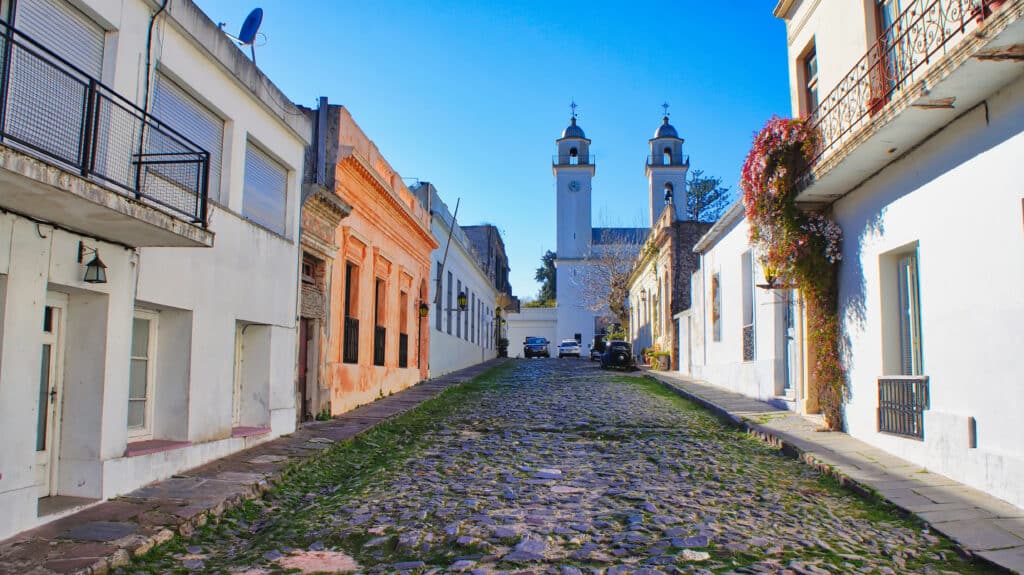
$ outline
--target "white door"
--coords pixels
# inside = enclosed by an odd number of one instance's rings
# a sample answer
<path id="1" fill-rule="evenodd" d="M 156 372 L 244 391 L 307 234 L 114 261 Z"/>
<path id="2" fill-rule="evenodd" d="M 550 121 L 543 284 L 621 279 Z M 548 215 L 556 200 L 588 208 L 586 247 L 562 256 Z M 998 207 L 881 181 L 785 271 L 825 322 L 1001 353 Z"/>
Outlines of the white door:
<path id="1" fill-rule="evenodd" d="M 63 340 L 64 324 L 67 305 L 67 295 L 50 292 L 47 297 L 43 320 L 43 333 L 41 349 L 41 364 L 38 397 L 36 452 L 36 478 L 39 498 L 56 494 L 62 397 Z"/>
<path id="2" fill-rule="evenodd" d="M 786 374 L 784 381 L 783 396 L 788 397 L 794 397 L 794 391 L 802 370 L 800 363 L 800 352 L 797 338 L 798 314 L 798 292 L 790 289 L 785 295 L 783 328 L 784 332 L 785 352 L 784 357 Z"/>
<path id="3" fill-rule="evenodd" d="M 153 438 L 153 415 L 156 355 L 156 343 L 158 314 L 152 311 L 137 309 L 133 321 L 133 331 L 131 347 L 127 425 L 129 439 L 134 442 Z"/>
<path id="4" fill-rule="evenodd" d="M 235 359 L 233 383 L 232 427 L 239 427 L 241 424 L 241 413 L 243 370 L 244 346 L 244 326 L 237 324 L 235 338 Z"/>

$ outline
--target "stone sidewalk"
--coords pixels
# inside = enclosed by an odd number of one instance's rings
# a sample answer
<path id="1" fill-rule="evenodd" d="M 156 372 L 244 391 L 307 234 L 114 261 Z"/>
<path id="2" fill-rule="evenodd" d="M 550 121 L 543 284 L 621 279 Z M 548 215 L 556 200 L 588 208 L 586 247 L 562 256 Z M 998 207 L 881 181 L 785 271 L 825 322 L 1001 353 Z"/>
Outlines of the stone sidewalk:
<path id="1" fill-rule="evenodd" d="M 0 575 L 48 575 L 74 573 L 98 574 L 127 563 L 132 555 L 141 555 L 156 545 L 169 540 L 177 534 L 188 535 L 210 518 L 244 501 L 262 495 L 288 466 L 311 456 L 335 443 L 349 439 L 384 421 L 404 413 L 448 388 L 473 378 L 502 361 L 494 360 L 427 381 L 353 410 L 328 421 L 306 424 L 291 435 L 270 441 L 152 484 L 121 497 L 101 503 L 0 542 Z"/>
<path id="2" fill-rule="evenodd" d="M 943 476 L 925 470 L 841 432 L 823 433 L 815 430 L 821 427 L 821 422 L 724 389 L 692 380 L 674 372 L 646 372 L 686 397 L 700 404 L 835 478 L 845 485 L 867 495 L 877 495 L 904 511 L 918 517 L 936 531 L 952 539 L 967 553 L 978 556 L 1013 573 L 1024 573 L 1024 510 Z"/>

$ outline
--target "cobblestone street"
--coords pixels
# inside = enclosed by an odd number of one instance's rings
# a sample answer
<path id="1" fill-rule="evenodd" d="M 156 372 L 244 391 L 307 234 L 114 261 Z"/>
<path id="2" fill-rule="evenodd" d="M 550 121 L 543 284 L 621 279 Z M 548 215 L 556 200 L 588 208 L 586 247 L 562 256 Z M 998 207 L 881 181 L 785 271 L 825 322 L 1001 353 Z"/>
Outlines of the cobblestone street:
<path id="1" fill-rule="evenodd" d="M 722 424 L 707 412 L 675 396 L 648 378 L 601 371 L 588 361 L 551 359 L 511 362 L 345 444 L 328 449 L 316 460 L 293 471 L 263 499 L 244 504 L 185 540 L 176 539 L 121 571 L 125 573 L 202 572 L 258 573 L 358 571 L 368 573 L 602 573 L 606 574 L 711 573 L 985 573 L 988 568 L 962 560 L 947 542 L 877 504 L 864 502 L 819 477 L 813 470 Z"/>

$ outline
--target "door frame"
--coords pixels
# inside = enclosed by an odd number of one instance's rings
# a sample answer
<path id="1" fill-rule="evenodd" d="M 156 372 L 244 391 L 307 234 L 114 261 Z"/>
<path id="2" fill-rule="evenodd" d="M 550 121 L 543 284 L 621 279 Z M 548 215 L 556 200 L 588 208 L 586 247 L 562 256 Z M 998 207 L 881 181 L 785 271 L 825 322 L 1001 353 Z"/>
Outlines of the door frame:
<path id="1" fill-rule="evenodd" d="M 154 419 L 155 382 L 157 355 L 157 340 L 159 324 L 159 313 L 153 310 L 135 308 L 133 315 L 133 327 L 135 319 L 143 319 L 149 322 L 146 378 L 146 404 L 144 412 L 144 427 L 136 429 L 128 428 L 127 430 L 129 441 L 138 441 L 150 439 L 154 436 L 153 417 Z M 135 359 L 130 355 L 129 366 L 131 361 Z M 131 335 L 134 339 L 134 328 Z M 129 405 L 130 403 L 130 390 L 129 392 Z"/>

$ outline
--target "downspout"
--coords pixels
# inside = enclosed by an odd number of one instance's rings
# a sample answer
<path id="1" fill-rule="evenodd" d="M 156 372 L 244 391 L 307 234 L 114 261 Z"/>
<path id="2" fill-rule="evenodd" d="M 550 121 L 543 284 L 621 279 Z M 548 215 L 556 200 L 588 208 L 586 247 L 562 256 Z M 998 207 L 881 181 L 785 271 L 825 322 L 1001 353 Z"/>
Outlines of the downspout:
<path id="1" fill-rule="evenodd" d="M 146 47 L 145 72 L 143 102 L 142 108 L 144 114 L 148 114 L 150 94 L 151 72 L 152 39 L 156 20 L 169 4 L 170 0 L 164 0 L 161 6 L 152 16 L 148 27 Z"/>

